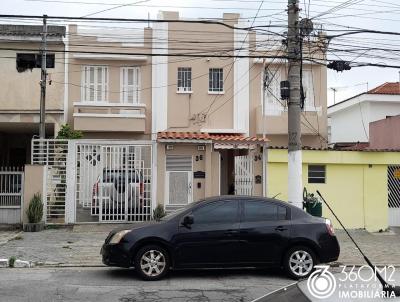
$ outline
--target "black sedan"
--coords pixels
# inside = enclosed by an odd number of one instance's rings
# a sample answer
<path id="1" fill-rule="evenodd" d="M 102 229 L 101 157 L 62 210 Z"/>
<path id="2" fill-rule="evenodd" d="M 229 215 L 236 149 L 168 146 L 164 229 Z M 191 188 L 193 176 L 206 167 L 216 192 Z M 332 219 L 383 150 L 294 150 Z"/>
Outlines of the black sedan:
<path id="1" fill-rule="evenodd" d="M 291 278 L 306 278 L 312 271 L 315 264 L 331 262 L 338 259 L 340 248 L 331 223 L 328 219 L 313 217 L 302 210 L 287 203 L 272 199 L 244 196 L 218 196 L 193 203 L 165 217 L 159 222 L 135 224 L 130 229 L 114 230 L 107 237 L 101 251 L 103 263 L 109 266 L 134 267 L 139 275 L 146 280 L 156 280 L 162 278 L 171 269 L 251 267 L 283 267 Z"/>

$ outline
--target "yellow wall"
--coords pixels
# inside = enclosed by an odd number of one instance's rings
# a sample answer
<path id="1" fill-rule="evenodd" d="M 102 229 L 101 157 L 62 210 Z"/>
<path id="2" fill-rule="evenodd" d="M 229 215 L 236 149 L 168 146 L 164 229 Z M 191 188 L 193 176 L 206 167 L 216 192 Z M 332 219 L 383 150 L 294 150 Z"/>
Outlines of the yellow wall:
<path id="1" fill-rule="evenodd" d="M 400 153 L 390 152 L 365 152 L 343 151 L 318 151 L 304 150 L 303 155 L 303 184 L 309 192 L 320 191 L 347 228 L 365 228 L 369 231 L 377 231 L 388 227 L 387 167 L 387 164 L 400 164 Z M 270 149 L 268 167 L 268 195 L 273 196 L 280 193 L 276 198 L 287 201 L 287 150 L 278 150 Z M 308 166 L 310 164 L 326 164 L 326 184 L 308 184 L 307 178 L 308 172 Z M 323 205 L 323 216 L 331 219 L 337 229 L 339 225 L 327 207 Z"/>

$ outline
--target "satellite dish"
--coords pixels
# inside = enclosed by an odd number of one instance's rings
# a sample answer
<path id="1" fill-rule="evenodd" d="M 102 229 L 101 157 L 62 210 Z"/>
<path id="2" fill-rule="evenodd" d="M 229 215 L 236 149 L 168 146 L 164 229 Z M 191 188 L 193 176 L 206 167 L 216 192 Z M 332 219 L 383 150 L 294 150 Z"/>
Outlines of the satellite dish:
<path id="1" fill-rule="evenodd" d="M 306 36 L 310 35 L 313 30 L 313 24 L 312 20 L 308 18 L 305 18 L 301 20 L 299 24 L 301 34 L 304 36 Z"/>

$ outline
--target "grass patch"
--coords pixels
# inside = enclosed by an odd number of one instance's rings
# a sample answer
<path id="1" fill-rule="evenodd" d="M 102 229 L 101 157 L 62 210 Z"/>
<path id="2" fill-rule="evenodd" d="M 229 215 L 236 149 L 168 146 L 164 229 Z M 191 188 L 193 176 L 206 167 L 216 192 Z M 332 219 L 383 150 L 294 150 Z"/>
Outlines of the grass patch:
<path id="1" fill-rule="evenodd" d="M 8 261 L 9 261 L 9 267 L 12 267 L 12 269 L 15 265 L 16 257 L 15 256 L 11 256 Z"/>

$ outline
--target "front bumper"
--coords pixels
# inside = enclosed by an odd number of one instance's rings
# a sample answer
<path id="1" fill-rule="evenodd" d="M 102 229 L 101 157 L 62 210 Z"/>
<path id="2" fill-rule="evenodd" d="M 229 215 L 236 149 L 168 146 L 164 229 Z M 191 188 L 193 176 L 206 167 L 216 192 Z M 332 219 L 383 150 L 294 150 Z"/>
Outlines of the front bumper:
<path id="1" fill-rule="evenodd" d="M 133 260 L 124 249 L 122 244 L 110 244 L 104 243 L 101 249 L 100 253 L 102 256 L 102 261 L 104 264 L 108 266 L 125 267 L 127 268 L 133 266 Z"/>

